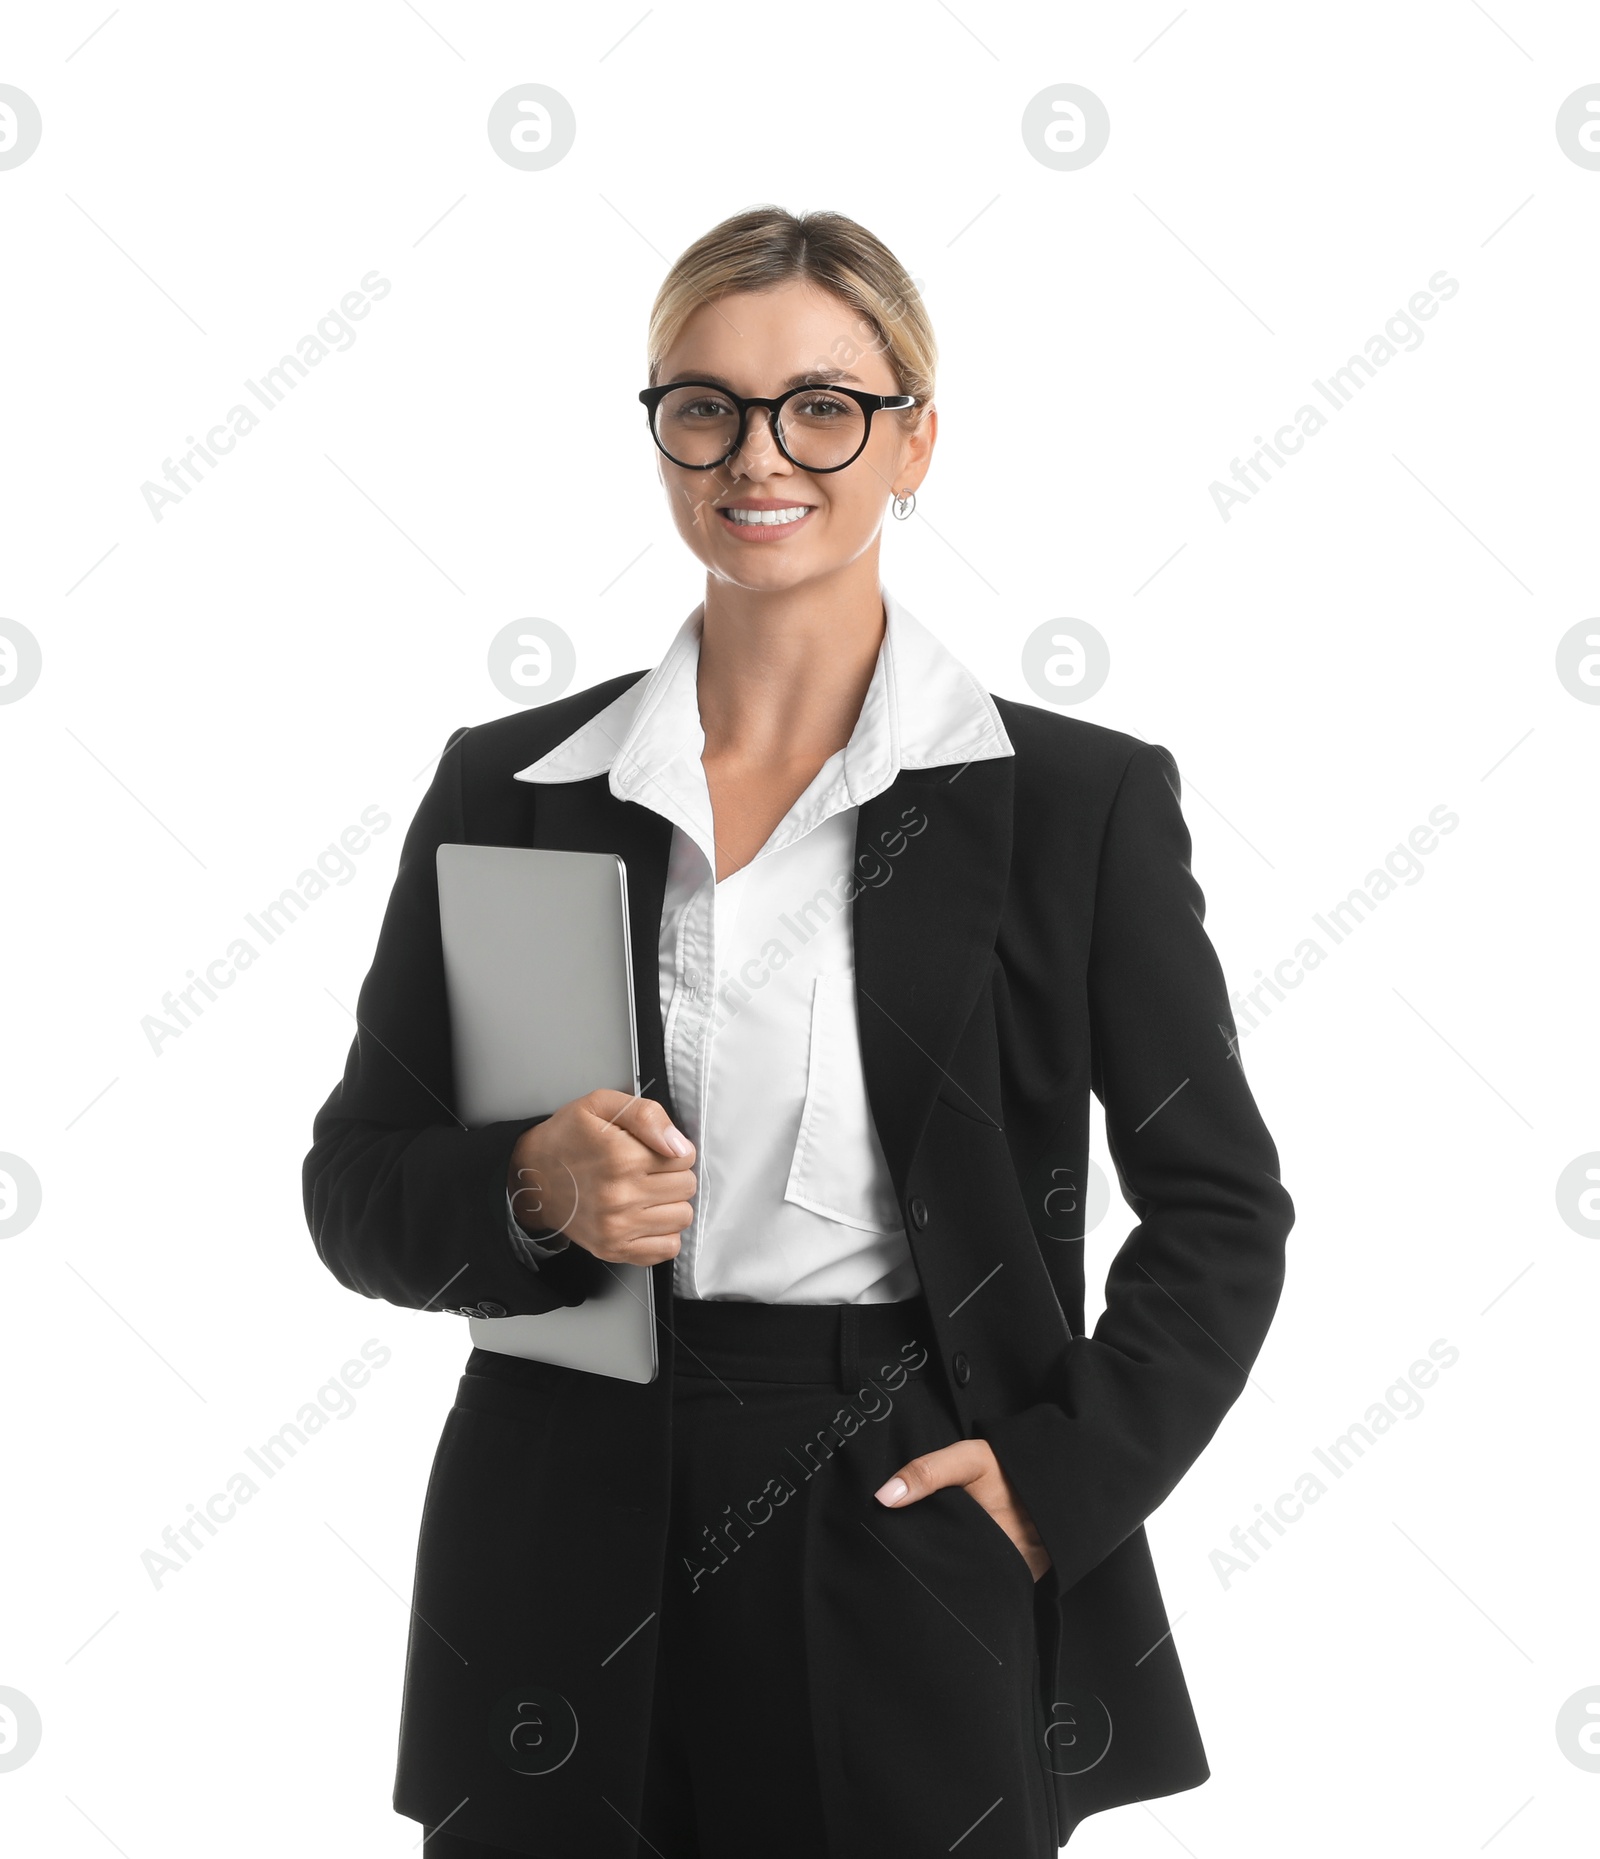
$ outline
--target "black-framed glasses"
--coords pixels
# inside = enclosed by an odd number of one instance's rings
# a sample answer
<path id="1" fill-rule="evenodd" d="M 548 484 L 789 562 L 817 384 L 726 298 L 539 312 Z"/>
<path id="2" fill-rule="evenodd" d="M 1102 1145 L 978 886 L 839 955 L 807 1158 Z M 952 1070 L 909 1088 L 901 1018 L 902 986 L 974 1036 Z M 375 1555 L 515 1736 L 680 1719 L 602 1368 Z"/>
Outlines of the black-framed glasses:
<path id="1" fill-rule="evenodd" d="M 794 388 L 775 398 L 743 397 L 712 381 L 682 381 L 643 389 L 638 396 L 646 408 L 652 435 L 662 453 L 684 469 L 708 470 L 728 462 L 743 446 L 751 409 L 765 409 L 777 447 L 792 464 L 811 473 L 837 472 L 852 463 L 865 447 L 875 412 L 906 410 L 917 403 L 910 394 L 877 395 L 834 384 L 813 384 Z"/>

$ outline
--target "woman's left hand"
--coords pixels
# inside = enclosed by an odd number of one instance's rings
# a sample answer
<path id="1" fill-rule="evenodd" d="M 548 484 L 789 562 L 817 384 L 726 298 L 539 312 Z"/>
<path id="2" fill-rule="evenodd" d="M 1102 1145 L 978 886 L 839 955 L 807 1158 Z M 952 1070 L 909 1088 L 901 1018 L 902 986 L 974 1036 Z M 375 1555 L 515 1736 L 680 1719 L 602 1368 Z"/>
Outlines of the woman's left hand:
<path id="1" fill-rule="evenodd" d="M 1036 1582 L 1049 1570 L 1052 1561 L 1029 1515 L 1004 1474 L 990 1445 L 983 1439 L 965 1439 L 907 1461 L 874 1495 L 889 1508 L 902 1508 L 940 1488 L 960 1485 L 983 1507 L 1006 1534 L 1027 1563 Z"/>

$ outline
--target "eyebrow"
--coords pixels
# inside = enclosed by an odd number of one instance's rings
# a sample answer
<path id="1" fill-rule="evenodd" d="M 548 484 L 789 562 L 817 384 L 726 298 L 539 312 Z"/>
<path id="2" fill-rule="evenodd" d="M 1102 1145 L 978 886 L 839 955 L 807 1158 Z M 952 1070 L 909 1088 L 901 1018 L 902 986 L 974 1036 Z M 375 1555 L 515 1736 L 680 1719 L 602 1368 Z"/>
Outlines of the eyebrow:
<path id="1" fill-rule="evenodd" d="M 780 386 L 780 392 L 801 386 L 833 383 L 852 383 L 860 386 L 860 377 L 846 370 L 835 368 L 818 368 L 789 376 Z M 727 381 L 708 371 L 695 371 L 683 370 L 663 385 L 667 386 L 702 381 L 725 388 L 730 393 L 736 392 Z"/>

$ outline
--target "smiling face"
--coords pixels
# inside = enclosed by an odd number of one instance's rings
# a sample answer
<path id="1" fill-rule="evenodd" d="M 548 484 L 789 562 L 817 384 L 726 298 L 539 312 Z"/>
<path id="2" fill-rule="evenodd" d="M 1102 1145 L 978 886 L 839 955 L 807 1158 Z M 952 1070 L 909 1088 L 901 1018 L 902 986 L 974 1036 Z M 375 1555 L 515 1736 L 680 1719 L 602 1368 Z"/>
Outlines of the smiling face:
<path id="1" fill-rule="evenodd" d="M 723 465 L 707 470 L 688 469 L 656 451 L 657 463 L 678 531 L 712 578 L 752 592 L 785 591 L 829 579 L 876 550 L 889 497 L 918 487 L 926 472 L 936 433 L 936 414 L 927 406 L 919 426 L 908 432 L 904 413 L 874 412 L 866 446 L 852 463 L 837 471 L 808 472 L 787 459 L 773 440 L 765 410 L 751 410 L 742 448 Z M 661 361 L 658 382 L 707 381 L 747 397 L 775 397 L 798 385 L 835 383 L 869 393 L 898 394 L 901 386 L 876 334 L 851 304 L 809 281 L 795 280 L 765 290 L 727 295 L 694 311 Z M 837 437 L 827 429 L 854 417 L 855 408 L 824 395 L 790 403 L 785 412 L 788 443 L 799 455 L 820 461 Z M 682 422 L 712 429 L 725 412 L 713 397 L 684 405 Z"/>

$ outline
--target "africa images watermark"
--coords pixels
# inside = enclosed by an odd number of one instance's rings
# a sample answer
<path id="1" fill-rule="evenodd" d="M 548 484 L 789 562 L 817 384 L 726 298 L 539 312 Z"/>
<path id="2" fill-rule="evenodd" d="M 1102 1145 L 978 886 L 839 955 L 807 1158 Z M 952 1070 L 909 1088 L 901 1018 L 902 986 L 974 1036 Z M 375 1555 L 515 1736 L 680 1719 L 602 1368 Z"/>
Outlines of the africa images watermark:
<path id="1" fill-rule="evenodd" d="M 928 827 L 928 817 L 914 803 L 902 810 L 900 826 L 880 832 L 878 845 L 861 849 L 842 873 L 792 912 L 781 912 L 775 921 L 793 938 L 794 947 L 774 930 L 754 955 L 741 964 L 737 977 L 722 968 L 716 991 L 718 1010 L 713 1029 L 719 1031 L 817 935 L 841 918 L 862 891 L 882 888 L 894 874 L 892 862 Z M 702 971 L 693 971 L 694 980 L 686 976 L 686 992 L 706 999 L 712 991 L 712 979 Z"/>
<path id="2" fill-rule="evenodd" d="M 296 1416 L 258 1446 L 245 1447 L 245 1456 L 266 1481 L 272 1478 L 332 1420 L 348 1419 L 357 1405 L 352 1391 L 367 1386 L 373 1371 L 387 1365 L 393 1352 L 374 1337 L 361 1344 L 360 1359 L 352 1358 L 317 1391 L 316 1400 L 303 1403 Z M 226 1489 L 212 1494 L 201 1508 L 190 1502 L 187 1517 L 176 1526 L 169 1525 L 161 1532 L 162 1549 L 144 1549 L 141 1563 L 157 1591 L 168 1576 L 181 1570 L 206 1544 L 206 1538 L 219 1535 L 219 1526 L 231 1520 L 262 1489 L 248 1469 L 239 1469 L 226 1480 Z"/>
<path id="3" fill-rule="evenodd" d="M 1354 1422 L 1326 1448 L 1313 1447 L 1313 1456 L 1335 1481 L 1342 1478 L 1384 1436 L 1393 1431 L 1399 1420 L 1414 1420 L 1425 1410 L 1422 1392 L 1436 1385 L 1441 1369 L 1452 1368 L 1459 1359 L 1459 1349 L 1442 1337 L 1429 1344 L 1427 1357 L 1413 1360 L 1405 1374 L 1386 1389 L 1382 1400 L 1370 1404 L 1361 1420 Z M 1235 1526 L 1228 1537 L 1233 1550 L 1212 1549 L 1208 1562 L 1225 1591 L 1237 1575 L 1248 1571 L 1273 1544 L 1272 1535 L 1281 1538 L 1330 1488 L 1315 1469 L 1306 1469 L 1294 1480 L 1294 1490 L 1281 1493 L 1270 1506 L 1256 1503 L 1257 1517 L 1244 1527 Z"/>
<path id="4" fill-rule="evenodd" d="M 357 339 L 352 323 L 366 318 L 373 304 L 389 294 L 392 284 L 374 268 L 362 277 L 358 288 L 345 294 L 336 310 L 330 308 L 318 321 L 313 332 L 300 338 L 294 354 L 286 354 L 257 380 L 247 378 L 244 386 L 266 412 L 273 412 L 308 373 L 332 352 L 350 349 Z M 162 522 L 166 508 L 184 500 L 237 444 L 261 423 L 261 416 L 242 403 L 236 403 L 207 433 L 203 442 L 191 433 L 185 437 L 190 449 L 175 462 L 169 457 L 162 462 L 165 485 L 147 479 L 140 487 L 147 507 L 156 523 Z"/>
<path id="5" fill-rule="evenodd" d="M 391 824 L 391 816 L 374 804 L 363 809 L 358 823 L 345 828 L 336 844 L 331 842 L 318 856 L 315 869 L 307 867 L 293 885 L 256 912 L 245 912 L 245 921 L 266 946 L 274 942 L 331 887 L 350 883 L 358 871 L 351 854 L 358 855 L 370 847 L 372 836 L 381 835 Z M 155 1057 L 162 1057 L 165 1043 L 180 1036 L 204 1011 L 203 1002 L 215 1002 L 262 953 L 250 939 L 241 935 L 230 942 L 222 955 L 207 964 L 203 975 L 190 967 L 187 984 L 162 996 L 162 1015 L 146 1014 L 140 1024 Z"/>
<path id="6" fill-rule="evenodd" d="M 1413 293 L 1405 310 L 1395 310 L 1378 333 L 1368 338 L 1362 354 L 1353 354 L 1325 380 L 1313 377 L 1312 386 L 1333 411 L 1341 413 L 1368 381 L 1403 349 L 1410 352 L 1421 346 L 1425 335 L 1419 324 L 1435 317 L 1440 304 L 1454 298 L 1461 286 L 1443 268 L 1430 277 L 1427 288 Z M 1213 502 L 1224 523 L 1231 520 L 1233 506 L 1247 504 L 1273 477 L 1271 466 L 1282 467 L 1330 423 L 1325 412 L 1307 402 L 1268 441 L 1258 432 L 1253 440 L 1259 449 L 1246 461 L 1231 460 L 1232 485 L 1214 480 L 1209 487 Z"/>
<path id="7" fill-rule="evenodd" d="M 1335 947 L 1346 940 L 1400 885 L 1413 886 L 1426 874 L 1420 858 L 1436 849 L 1441 837 L 1456 830 L 1460 817 L 1441 802 L 1430 810 L 1426 823 L 1413 828 L 1404 843 L 1397 843 L 1386 856 L 1382 867 L 1371 870 L 1363 882 L 1324 912 L 1313 912 L 1312 920 Z M 1327 960 L 1330 952 L 1315 937 L 1307 936 L 1297 944 L 1292 954 L 1276 963 L 1270 976 L 1256 968 L 1257 985 L 1247 991 L 1232 990 L 1229 997 L 1237 1015 L 1237 1032 L 1228 1039 L 1243 1039 L 1260 1023 L 1250 1008 L 1253 1002 L 1264 1020 L 1273 1011 L 1265 993 L 1281 1003 L 1289 998 L 1287 991 L 1299 986 L 1310 972 Z"/>
<path id="8" fill-rule="evenodd" d="M 915 1341 L 900 1345 L 899 1360 L 881 1365 L 856 1393 L 841 1406 L 832 1421 L 803 1443 L 799 1452 L 785 1448 L 806 1482 L 834 1458 L 836 1452 L 869 1423 L 885 1421 L 895 1406 L 889 1395 L 903 1387 L 909 1374 L 924 1368 L 929 1358 L 927 1346 Z M 691 1592 L 698 1592 L 703 1577 L 717 1574 L 731 1558 L 723 1537 L 736 1553 L 799 1491 L 785 1471 L 768 1479 L 762 1491 L 735 1510 L 732 1505 L 723 1505 L 724 1517 L 715 1525 L 703 1525 L 707 1561 L 698 1564 L 685 1554 L 682 1558 L 685 1574 L 691 1578 Z"/>

